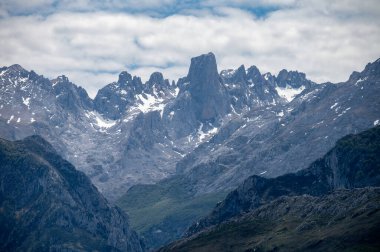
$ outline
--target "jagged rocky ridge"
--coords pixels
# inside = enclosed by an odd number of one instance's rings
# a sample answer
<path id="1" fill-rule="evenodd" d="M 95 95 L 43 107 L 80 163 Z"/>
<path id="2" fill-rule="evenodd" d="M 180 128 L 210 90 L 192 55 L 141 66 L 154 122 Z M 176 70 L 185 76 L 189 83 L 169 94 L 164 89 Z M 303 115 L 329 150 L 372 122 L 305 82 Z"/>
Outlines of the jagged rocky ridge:
<path id="1" fill-rule="evenodd" d="M 98 99 L 93 100 L 89 98 L 85 90 L 70 82 L 67 77 L 62 76 L 50 81 L 42 76 L 27 71 L 17 64 L 12 66 L 1 68 L 0 78 L 0 126 L 0 135 L 5 138 L 13 140 L 36 134 L 42 135 L 52 143 L 59 153 L 72 162 L 89 176 L 99 189 L 110 199 L 115 199 L 118 193 L 125 191 L 130 185 L 140 182 L 152 182 L 169 175 L 174 171 L 173 165 L 166 168 L 166 164 L 181 158 L 183 154 L 168 148 L 168 156 L 164 158 L 157 141 L 148 145 L 144 141 L 147 137 L 137 133 L 143 130 L 151 130 L 147 134 L 155 135 L 158 130 L 156 126 L 161 124 L 161 118 L 157 123 L 142 129 L 137 124 L 144 121 L 148 124 L 157 112 L 162 115 L 155 105 L 163 108 L 164 103 L 175 97 L 177 91 L 174 86 L 169 84 L 160 73 L 153 73 L 150 80 L 139 88 L 132 89 L 127 82 L 129 74 L 125 72 L 120 74 L 119 82 L 108 85 L 104 90 L 119 86 L 114 95 L 119 94 L 119 100 L 127 100 L 131 95 L 134 100 L 130 101 L 123 112 L 124 117 L 115 120 L 102 110 L 97 110 Z M 160 133 L 155 139 L 166 145 L 170 144 L 169 140 L 160 139 Z M 137 148 L 142 146 L 146 154 Z M 161 159 L 153 163 L 154 158 Z M 147 156 L 145 159 L 138 155 Z M 130 80 L 139 80 L 136 77 Z M 100 94 L 108 92 L 99 91 Z M 142 171 L 141 167 L 147 168 Z"/>
<path id="2" fill-rule="evenodd" d="M 60 157 L 50 144 L 38 136 L 32 136 L 23 140 L 12 142 L 0 138 L 0 223 L 1 227 L 0 244 L 0 251 L 91 251 L 95 250 L 108 251 L 145 251 L 137 235 L 129 226 L 127 216 L 120 209 L 109 204 L 91 183 L 84 173 L 78 171 L 68 162 Z"/>
<path id="3" fill-rule="evenodd" d="M 118 81 L 110 84 L 101 89 L 93 100 L 89 98 L 85 90 L 70 82 L 66 76 L 61 76 L 51 81 L 31 71 L 27 71 L 18 65 L 0 68 L 0 114 L 1 136 L 11 140 L 21 139 L 32 134 L 42 135 L 65 157 L 87 174 L 98 188 L 110 199 L 114 200 L 132 185 L 139 183 L 151 183 L 174 174 L 176 163 L 196 147 L 214 135 L 223 124 L 237 117 L 237 113 L 242 113 L 255 107 L 285 102 L 276 92 L 276 77 L 271 76 L 271 82 L 265 79 L 255 66 L 246 71 L 243 67 L 235 71 L 229 71 L 230 75 L 218 74 L 215 56 L 210 53 L 192 59 L 188 75 L 176 83 L 171 83 L 163 77 L 161 73 L 154 73 L 144 85 L 140 78 L 125 72 L 120 73 Z M 310 82 L 301 74 L 295 73 L 300 82 L 297 86 Z M 231 82 L 240 80 L 239 85 Z"/>
<path id="4" fill-rule="evenodd" d="M 247 179 L 235 190 L 228 194 L 225 200 L 219 203 L 209 216 L 199 221 L 188 229 L 187 235 L 192 235 L 210 226 L 219 224 L 225 221 L 253 210 L 282 196 L 310 195 L 315 196 L 325 195 L 339 189 L 346 189 L 359 188 L 369 186 L 380 186 L 380 125 L 374 128 L 355 135 L 349 135 L 339 140 L 334 148 L 329 151 L 324 157 L 317 160 L 311 164 L 309 168 L 300 171 L 296 173 L 288 174 L 274 178 L 266 178 L 255 175 Z"/>

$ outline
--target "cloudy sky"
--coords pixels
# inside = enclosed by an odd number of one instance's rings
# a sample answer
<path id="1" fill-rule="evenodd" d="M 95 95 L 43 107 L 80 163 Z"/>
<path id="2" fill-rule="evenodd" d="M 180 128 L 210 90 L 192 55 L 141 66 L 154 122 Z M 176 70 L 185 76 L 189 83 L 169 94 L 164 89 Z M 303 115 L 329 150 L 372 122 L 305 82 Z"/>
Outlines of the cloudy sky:
<path id="1" fill-rule="evenodd" d="M 73 82 L 86 88 L 93 98 L 97 90 L 106 84 L 116 80 L 120 71 L 126 70 L 133 75 L 141 76 L 144 82 L 154 70 L 163 72 L 166 78 L 175 79 L 186 75 L 191 57 L 212 51 L 216 54 L 219 70 L 239 67 L 242 63 L 246 66 L 255 65 L 264 73 L 269 71 L 276 75 L 283 68 L 305 72 L 309 78 L 317 82 L 333 81 L 331 82 L 345 81 L 353 70 L 362 70 L 366 63 L 373 61 L 380 57 L 380 5 L 378 0 L 302 0 L 233 0 L 229 1 L 217 0 L 102 0 L 0 0 L 0 66 L 7 66 L 18 63 L 28 70 L 33 70 L 51 79 L 64 73 Z"/>

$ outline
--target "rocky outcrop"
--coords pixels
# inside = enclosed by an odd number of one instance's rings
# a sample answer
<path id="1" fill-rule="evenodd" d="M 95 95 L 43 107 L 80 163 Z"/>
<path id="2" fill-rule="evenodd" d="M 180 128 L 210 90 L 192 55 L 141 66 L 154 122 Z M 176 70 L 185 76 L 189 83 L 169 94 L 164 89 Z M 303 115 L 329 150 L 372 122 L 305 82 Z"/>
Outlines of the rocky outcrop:
<path id="1" fill-rule="evenodd" d="M 122 117 L 129 106 L 133 105 L 137 95 L 141 93 L 144 87 L 142 83 L 140 78 L 135 76 L 133 78 L 128 72 L 124 71 L 119 74 L 119 78 L 117 82 L 112 83 L 99 90 L 94 100 L 94 105 L 96 110 L 106 117 L 114 120 Z"/>
<path id="2" fill-rule="evenodd" d="M 169 95 L 171 90 L 176 87 L 172 85 L 171 86 L 168 79 L 164 79 L 163 74 L 159 72 L 155 72 L 153 73 L 152 73 L 149 79 L 145 84 L 145 86 L 144 91 L 157 97 L 158 98 L 163 98 L 168 95 Z"/>
<path id="3" fill-rule="evenodd" d="M 200 123 L 205 124 L 211 124 L 218 125 L 223 116 L 231 111 L 229 97 L 227 92 L 218 73 L 215 56 L 213 53 L 208 53 L 191 59 L 191 63 L 188 74 L 185 78 L 180 79 L 177 84 L 180 90 L 176 100 L 165 109 L 168 114 L 173 111 L 175 113 L 170 118 L 167 123 L 176 133 L 176 137 L 182 137 L 191 133 L 194 129 L 198 128 Z"/>
<path id="4" fill-rule="evenodd" d="M 247 71 L 247 78 L 249 83 L 248 85 L 250 89 L 250 93 L 252 97 L 252 101 L 255 106 L 261 106 L 270 104 L 274 105 L 277 104 L 281 104 L 281 100 L 280 97 L 275 89 L 275 86 L 271 85 L 271 84 L 268 78 L 265 78 L 265 75 L 262 75 L 259 70 L 256 66 L 251 66 Z"/>
<path id="5" fill-rule="evenodd" d="M 53 86 L 54 92 L 58 103 L 65 109 L 73 113 L 78 114 L 85 110 L 92 110 L 93 106 L 93 102 L 86 92 L 86 90 L 81 87 L 79 87 L 69 81 L 69 80 L 66 76 L 62 75 L 51 81 Z"/>
<path id="6" fill-rule="evenodd" d="M 244 65 L 242 65 L 236 70 L 223 70 L 220 74 L 223 81 L 224 86 L 226 87 L 227 91 L 231 98 L 231 105 L 237 113 L 242 113 L 246 109 L 251 106 L 252 100 L 249 93 L 247 77 L 246 72 Z"/>
<path id="7" fill-rule="evenodd" d="M 11 142 L 0 138 L 0 221 L 2 229 L 0 237 L 0 251 L 90 251 L 94 250 L 107 251 L 140 251 L 144 250 L 135 232 L 129 227 L 127 216 L 119 209 L 110 205 L 107 201 L 97 190 L 83 173 L 78 171 L 68 162 L 60 157 L 49 143 L 38 136 L 32 136 L 20 141 Z"/>
<path id="8" fill-rule="evenodd" d="M 309 88 L 316 84 L 315 83 L 307 79 L 305 73 L 300 72 L 296 71 L 289 71 L 285 69 L 281 70 L 276 78 L 276 82 L 278 87 L 286 88 L 288 85 L 288 87 L 297 88 L 295 89 L 302 87 Z"/>
<path id="9" fill-rule="evenodd" d="M 221 118 L 224 115 L 230 110 L 228 100 L 225 99 L 227 95 L 226 91 L 223 86 L 219 77 L 216 63 L 215 54 L 209 53 L 191 59 L 191 63 L 187 78 L 189 82 L 180 92 L 180 94 L 188 91 L 192 98 L 193 108 L 193 112 L 198 120 L 203 122 L 214 121 Z"/>
<path id="10" fill-rule="evenodd" d="M 348 82 L 355 85 L 361 85 L 366 82 L 379 83 L 380 81 L 380 58 L 375 61 L 367 64 L 364 70 L 361 72 L 354 71 L 350 76 Z"/>

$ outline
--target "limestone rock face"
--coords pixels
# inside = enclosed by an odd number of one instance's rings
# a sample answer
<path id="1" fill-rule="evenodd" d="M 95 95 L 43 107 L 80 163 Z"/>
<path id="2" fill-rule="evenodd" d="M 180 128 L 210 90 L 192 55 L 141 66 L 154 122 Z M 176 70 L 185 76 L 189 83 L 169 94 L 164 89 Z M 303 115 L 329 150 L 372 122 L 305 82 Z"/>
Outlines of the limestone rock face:
<path id="1" fill-rule="evenodd" d="M 180 90 L 177 104 L 173 107 L 179 107 L 184 103 L 188 103 L 185 110 L 181 111 L 183 113 L 190 114 L 194 119 L 204 123 L 208 122 L 213 123 L 217 122 L 219 119 L 230 111 L 228 95 L 225 88 L 222 84 L 221 79 L 218 73 L 215 56 L 214 54 L 209 53 L 191 59 L 191 65 L 187 77 L 180 80 L 179 84 Z"/>

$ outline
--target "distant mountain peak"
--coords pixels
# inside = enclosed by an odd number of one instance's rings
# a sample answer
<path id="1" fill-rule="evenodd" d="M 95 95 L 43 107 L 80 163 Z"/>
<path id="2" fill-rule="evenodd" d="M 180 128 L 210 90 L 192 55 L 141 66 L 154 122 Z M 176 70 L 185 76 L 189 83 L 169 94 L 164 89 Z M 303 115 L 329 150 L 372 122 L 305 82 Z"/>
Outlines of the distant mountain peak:
<path id="1" fill-rule="evenodd" d="M 54 86 L 59 83 L 70 83 L 69 78 L 64 75 L 61 75 L 56 78 L 51 80 L 52 85 Z"/>
<path id="2" fill-rule="evenodd" d="M 208 84 L 208 79 L 214 78 L 218 78 L 218 73 L 216 59 L 214 54 L 210 52 L 210 53 L 201 55 L 193 58 L 191 60 L 190 68 L 187 77 L 191 80 L 198 80 L 203 77 L 204 77 L 208 78 L 204 81 L 198 82 L 200 84 Z"/>
<path id="3" fill-rule="evenodd" d="M 60 75 L 62 76 L 58 76 L 57 78 L 59 81 L 68 82 L 69 82 L 68 76 L 67 78 L 65 75 Z"/>
<path id="4" fill-rule="evenodd" d="M 194 103 L 195 113 L 200 121 L 206 121 L 210 120 L 212 121 L 225 114 L 229 111 L 229 105 L 226 98 L 227 92 L 221 82 L 221 79 L 218 73 L 216 60 L 214 53 L 207 53 L 191 59 L 191 63 L 187 77 L 189 84 L 186 88 L 191 95 Z"/>
<path id="5" fill-rule="evenodd" d="M 248 79 L 252 79 L 254 82 L 257 81 L 257 80 L 262 78 L 262 76 L 259 70 L 256 66 L 253 65 L 251 66 L 247 69 L 247 75 Z"/>
<path id="6" fill-rule="evenodd" d="M 13 64 L 12 66 L 0 68 L 0 76 L 4 76 L 6 75 L 8 79 L 21 78 L 26 78 L 30 76 L 28 75 L 31 75 L 36 74 L 33 71 L 29 72 L 21 66 L 18 64 Z M 38 77 L 37 75 L 36 77 Z"/>
<path id="7" fill-rule="evenodd" d="M 170 84 L 168 80 L 163 78 L 165 77 L 163 75 L 161 72 L 156 72 L 152 73 L 147 83 L 146 83 L 148 87 L 146 87 L 150 89 L 154 87 L 155 87 L 159 89 L 159 90 L 163 90 L 168 89 L 170 88 Z"/>
<path id="8" fill-rule="evenodd" d="M 93 109 L 93 102 L 86 92 L 86 90 L 81 87 L 79 87 L 71 82 L 70 82 L 69 78 L 64 75 L 61 75 L 51 81 L 54 91 L 57 102 L 64 108 L 71 112 L 78 113 L 83 109 Z"/>
<path id="9" fill-rule="evenodd" d="M 307 88 L 311 87 L 314 83 L 307 79 L 305 73 L 296 71 L 289 71 L 285 69 L 284 69 L 279 72 L 279 73 L 276 79 L 278 87 L 285 88 L 288 86 L 294 88 L 299 88 L 303 86 Z"/>
<path id="10" fill-rule="evenodd" d="M 155 72 L 150 75 L 149 82 L 156 83 L 160 83 L 164 81 L 164 78 L 162 73 L 160 72 Z"/>
<path id="11" fill-rule="evenodd" d="M 364 69 L 363 71 L 359 72 L 355 71 L 351 74 L 349 78 L 349 82 L 356 84 L 357 84 L 364 81 L 364 80 L 369 79 L 375 81 L 377 81 L 380 76 L 380 58 L 375 61 L 367 64 Z"/>
<path id="12" fill-rule="evenodd" d="M 14 71 L 18 71 L 18 72 L 22 71 L 26 71 L 21 65 L 17 64 L 14 64 L 10 66 L 9 65 L 8 70 Z"/>
<path id="13" fill-rule="evenodd" d="M 119 74 L 118 83 L 127 83 L 131 81 L 132 81 L 132 75 L 130 74 L 126 71 L 123 71 Z"/>
<path id="14" fill-rule="evenodd" d="M 242 82 L 245 82 L 247 78 L 245 66 L 243 65 L 242 65 L 235 71 L 234 76 L 235 80 Z"/>

